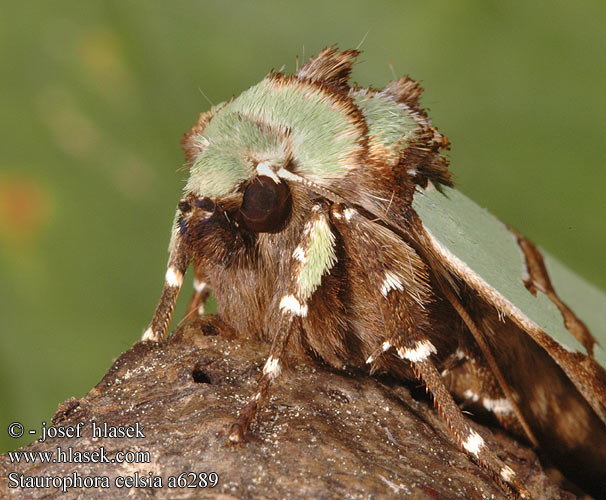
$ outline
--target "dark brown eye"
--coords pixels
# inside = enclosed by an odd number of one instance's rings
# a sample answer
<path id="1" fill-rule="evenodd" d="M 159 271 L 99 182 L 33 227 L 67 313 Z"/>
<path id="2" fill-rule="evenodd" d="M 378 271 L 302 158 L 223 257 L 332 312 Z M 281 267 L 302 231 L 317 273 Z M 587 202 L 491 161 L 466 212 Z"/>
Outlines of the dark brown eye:
<path id="1" fill-rule="evenodd" d="M 283 182 L 278 183 L 266 176 L 259 176 L 249 184 L 244 193 L 242 205 L 240 211 L 243 220 L 246 226 L 251 230 L 258 232 L 279 232 L 283 227 L 290 214 L 291 204 L 291 197 L 289 187 Z"/>

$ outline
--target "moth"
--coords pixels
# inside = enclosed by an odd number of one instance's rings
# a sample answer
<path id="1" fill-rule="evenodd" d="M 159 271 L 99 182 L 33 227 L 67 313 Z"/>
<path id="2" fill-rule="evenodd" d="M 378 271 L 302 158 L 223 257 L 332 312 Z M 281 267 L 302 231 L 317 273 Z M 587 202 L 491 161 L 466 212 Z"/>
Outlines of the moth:
<path id="1" fill-rule="evenodd" d="M 188 310 L 202 312 L 210 290 L 216 295 L 219 316 L 236 331 L 257 334 L 272 344 L 256 390 L 229 431 L 230 442 L 244 442 L 248 428 L 281 371 L 287 356 L 310 354 L 337 368 L 353 366 L 424 383 L 460 448 L 521 499 L 531 497 L 514 470 L 502 463 L 463 415 L 457 400 L 491 411 L 505 428 L 543 450 L 568 476 L 595 492 L 606 487 L 606 372 L 596 359 L 598 347 L 588 328 L 557 295 L 547 269 L 555 264 L 523 236 L 508 228 L 454 189 L 445 154 L 450 142 L 434 126 L 419 102 L 422 87 L 406 76 L 379 90 L 347 83 L 358 51 L 329 47 L 289 76 L 275 71 L 242 94 L 203 113 L 182 141 L 190 176 L 176 212 L 169 249 L 170 254 L 161 299 L 142 340 L 160 342 L 165 336 L 187 267 L 194 267 L 194 292 Z M 519 276 L 503 271 L 518 266 Z M 556 339 L 568 336 L 567 348 Z M 586 293 L 588 285 L 580 285 L 579 293 Z"/>

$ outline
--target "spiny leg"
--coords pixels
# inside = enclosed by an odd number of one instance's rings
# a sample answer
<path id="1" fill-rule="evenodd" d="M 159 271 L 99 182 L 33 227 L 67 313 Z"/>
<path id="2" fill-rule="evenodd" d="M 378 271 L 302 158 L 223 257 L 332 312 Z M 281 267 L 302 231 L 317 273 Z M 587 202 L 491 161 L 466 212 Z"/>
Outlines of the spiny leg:
<path id="1" fill-rule="evenodd" d="M 283 308 L 281 307 L 283 314 L 281 325 L 270 349 L 270 354 L 265 363 L 262 374 L 257 383 L 257 391 L 249 400 L 245 406 L 240 412 L 236 421 L 231 427 L 229 433 L 228 438 L 231 443 L 240 443 L 246 441 L 246 436 L 248 428 L 255 416 L 260 406 L 269 394 L 271 383 L 281 374 L 283 356 L 293 327 L 292 323 L 297 316 L 298 312 L 294 312 L 294 308 L 300 311 L 300 307 L 291 307 L 294 305 L 285 303 Z"/>
<path id="2" fill-rule="evenodd" d="M 254 418 L 262 401 L 267 398 L 272 383 L 281 372 L 285 350 L 291 335 L 295 329 L 301 328 L 301 319 L 307 316 L 309 300 L 320 284 L 323 276 L 330 271 L 336 261 L 335 246 L 335 239 L 329 224 L 328 211 L 324 204 L 319 203 L 312 208 L 310 218 L 305 225 L 300 243 L 295 249 L 291 257 L 290 274 L 287 278 L 287 285 L 281 292 L 279 297 L 280 323 L 261 376 L 257 384 L 257 390 L 240 413 L 238 419 L 231 427 L 228 438 L 231 443 L 239 443 L 245 440 L 248 427 Z"/>
<path id="3" fill-rule="evenodd" d="M 186 311 L 186 318 L 193 314 L 197 314 L 199 316 L 203 316 L 205 312 L 206 301 L 207 301 L 210 295 L 210 287 L 202 274 L 198 268 L 194 268 L 195 274 L 193 284 L 194 291 L 191 298 Z"/>
<path id="4" fill-rule="evenodd" d="M 191 251 L 192 234 L 200 236 L 201 227 L 211 218 L 215 211 L 216 207 L 208 198 L 201 199 L 189 196 L 179 202 L 177 211 L 172 231 L 172 239 L 170 245 L 170 254 L 162 294 L 152 320 L 149 326 L 142 336 L 142 341 L 161 341 L 165 336 L 168 329 L 176 301 L 183 282 L 184 275 L 190 261 Z M 195 292 L 194 299 L 198 308 L 203 303 L 202 299 L 206 299 L 205 293 L 206 285 L 199 280 L 201 273 L 196 270 L 196 277 L 194 285 Z M 194 231 L 192 232 L 192 222 Z"/>
<path id="5" fill-rule="evenodd" d="M 335 204 L 332 208 L 332 219 L 343 240 L 349 259 L 356 262 L 356 266 L 364 270 L 364 278 L 369 288 L 368 295 L 379 303 L 386 335 L 379 346 L 367 345 L 371 352 L 365 354 L 367 363 L 374 368 L 384 352 L 396 346 L 401 336 L 400 330 L 409 333 L 418 329 L 429 331 L 431 327 L 427 307 L 433 299 L 427 267 L 413 249 L 392 232 L 370 221 L 356 210 Z"/>
<path id="6" fill-rule="evenodd" d="M 452 434 L 460 446 L 469 454 L 475 458 L 477 462 L 512 489 L 522 498 L 527 499 L 531 498 L 530 494 L 517 478 L 515 472 L 509 467 L 503 464 L 501 460 L 488 449 L 483 438 L 471 427 L 442 381 L 439 373 L 429 358 L 436 350 L 429 340 L 408 341 L 409 347 L 398 349 L 398 355 L 403 359 L 411 362 L 416 375 L 426 386 L 433 396 L 436 406 L 449 426 Z"/>
<path id="7" fill-rule="evenodd" d="M 399 338 L 392 338 L 391 342 L 400 358 L 411 363 L 414 373 L 424 384 L 433 397 L 438 410 L 447 423 L 451 432 L 458 444 L 484 468 L 490 472 L 493 476 L 505 484 L 521 497 L 526 499 L 531 498 L 530 494 L 517 478 L 515 472 L 487 448 L 483 438 L 471 426 L 456 403 L 438 371 L 430 358 L 433 354 L 437 354 L 437 348 L 422 331 L 409 329 L 406 333 L 396 329 L 399 334 Z M 388 315 L 394 306 L 384 307 L 384 314 Z M 393 295 L 399 296 L 404 295 L 402 291 L 394 290 Z M 506 398 L 500 400 L 510 402 Z M 400 306 L 396 305 L 395 310 Z"/>
<path id="8" fill-rule="evenodd" d="M 501 389 L 510 403 L 514 413 L 525 434 L 531 443 L 538 448 L 538 441 L 534 435 L 515 399 L 513 392 L 507 383 L 485 339 L 484 334 L 481 329 L 477 326 L 467 311 L 450 288 L 448 284 L 443 284 L 442 291 L 447 299 L 455 309 L 458 314 L 466 325 L 480 349 L 492 373 L 496 379 Z"/>
<path id="9" fill-rule="evenodd" d="M 505 396 L 485 359 L 477 347 L 473 346 L 460 347 L 443 363 L 440 375 L 451 393 L 457 398 L 461 400 L 460 407 L 464 409 L 471 408 L 476 411 L 490 412 L 499 422 L 502 426 L 520 437 L 525 437 L 525 433 L 515 413 L 510 399 Z M 516 398 L 515 392 L 511 397 Z"/>
<path id="10" fill-rule="evenodd" d="M 179 292 L 182 285 L 185 272 L 189 263 L 189 258 L 180 239 L 178 236 L 170 254 L 162 294 L 152 320 L 149 326 L 142 335 L 142 341 L 154 341 L 158 342 L 164 339 L 168 328 Z"/>
<path id="11" fill-rule="evenodd" d="M 432 355 L 437 354 L 437 348 L 429 339 L 429 335 L 421 329 L 408 329 L 404 332 L 401 328 L 395 330 L 396 336 L 391 338 L 391 343 L 401 359 L 411 363 L 415 374 L 424 384 L 433 397 L 438 410 L 446 421 L 457 443 L 484 468 L 490 472 L 493 476 L 505 484 L 522 498 L 531 498 L 529 493 L 517 478 L 515 472 L 487 448 L 483 439 L 471 426 L 456 403 L 434 364 L 430 359 Z M 396 316 L 395 312 L 404 308 L 399 304 L 405 304 L 405 290 L 392 289 L 389 294 L 392 298 L 392 305 L 383 300 L 381 304 L 385 316 L 391 315 Z M 516 405 L 507 398 L 503 400 L 510 403 L 509 409 Z"/>

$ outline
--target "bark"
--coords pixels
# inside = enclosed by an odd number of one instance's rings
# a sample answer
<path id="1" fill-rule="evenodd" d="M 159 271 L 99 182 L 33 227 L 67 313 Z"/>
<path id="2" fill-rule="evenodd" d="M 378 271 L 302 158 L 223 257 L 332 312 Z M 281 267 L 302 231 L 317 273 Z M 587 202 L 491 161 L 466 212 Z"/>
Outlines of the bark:
<path id="1" fill-rule="evenodd" d="M 149 452 L 149 463 L 11 463 L 7 454 L 0 457 L 0 498 L 217 498 L 221 499 L 252 498 L 281 499 L 285 498 L 350 499 L 397 498 L 422 499 L 508 499 L 501 486 L 458 448 L 428 398 L 413 398 L 409 387 L 390 380 L 354 372 L 336 372 L 313 360 L 300 361 L 285 371 L 252 428 L 253 438 L 243 446 L 227 446 L 226 434 L 236 416 L 254 390 L 269 347 L 252 339 L 239 339 L 214 315 L 185 324 L 163 345 L 137 343 L 119 357 L 98 385 L 80 400 L 73 398 L 61 404 L 51 423 L 55 426 L 76 426 L 81 423 L 82 437 L 51 439 L 24 447 L 22 451 L 55 451 L 90 452 L 102 447 L 110 460 L 119 451 Z M 475 425 L 490 447 L 513 469 L 537 498 L 570 499 L 577 498 L 559 488 L 545 475 L 535 453 L 497 428 L 491 428 Z M 21 475 L 32 477 L 69 477 L 85 485 L 94 477 L 106 476 L 111 488 L 72 487 L 60 496 L 58 488 L 10 488 Z M 169 481 L 183 473 L 217 472 L 219 479 L 215 488 L 170 488 Z M 92 422 L 133 428 L 138 423 L 144 437 L 92 437 Z M 138 487 L 116 488 L 114 481 L 139 480 Z M 154 482 L 162 481 L 162 487 L 150 486 L 150 472 Z M 193 476 L 187 475 L 181 480 L 189 482 Z"/>

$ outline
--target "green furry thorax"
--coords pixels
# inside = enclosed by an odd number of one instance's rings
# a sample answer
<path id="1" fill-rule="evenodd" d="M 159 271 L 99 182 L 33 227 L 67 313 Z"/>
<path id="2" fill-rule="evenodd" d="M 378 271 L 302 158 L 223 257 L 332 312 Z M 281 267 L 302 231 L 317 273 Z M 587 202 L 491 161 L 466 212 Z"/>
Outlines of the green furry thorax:
<path id="1" fill-rule="evenodd" d="M 276 81 L 268 77 L 220 109 L 203 132 L 195 140 L 205 145 L 203 151 L 194 161 L 186 190 L 200 196 L 218 197 L 226 195 L 235 190 L 241 183 L 254 176 L 254 169 L 257 163 L 268 160 L 280 167 L 292 157 L 297 172 L 307 178 L 320 183 L 329 179 L 341 178 L 352 168 L 351 159 L 360 147 L 359 142 L 362 135 L 359 128 L 345 110 L 339 107 L 339 100 L 329 92 L 306 82 Z"/>
<path id="2" fill-rule="evenodd" d="M 370 92 L 366 89 L 361 89 L 351 93 L 355 103 L 360 109 L 367 123 L 369 136 L 380 142 L 386 148 L 396 154 L 412 139 L 419 126 L 407 110 L 390 98 L 378 92 Z"/>

